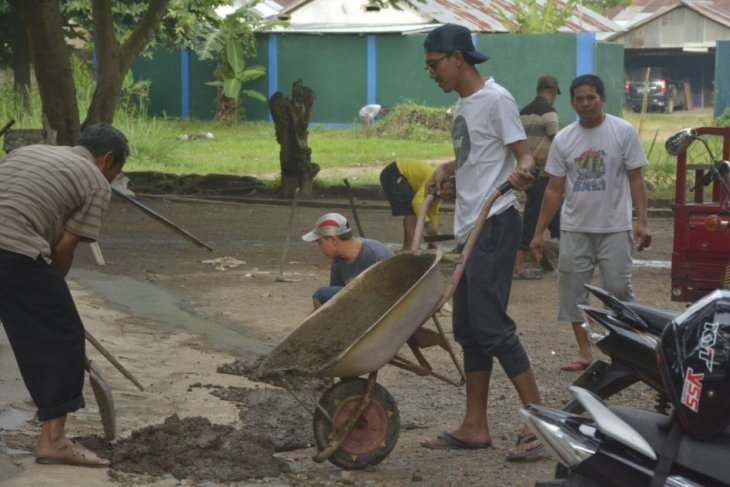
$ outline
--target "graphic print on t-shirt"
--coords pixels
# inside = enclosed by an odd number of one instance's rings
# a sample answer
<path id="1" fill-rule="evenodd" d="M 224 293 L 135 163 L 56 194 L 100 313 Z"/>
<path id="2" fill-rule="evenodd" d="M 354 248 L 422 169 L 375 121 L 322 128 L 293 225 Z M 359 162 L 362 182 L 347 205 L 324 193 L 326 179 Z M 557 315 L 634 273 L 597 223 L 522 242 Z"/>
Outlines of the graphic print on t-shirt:
<path id="1" fill-rule="evenodd" d="M 454 120 L 452 126 L 452 141 L 455 155 L 456 167 L 457 170 L 468 160 L 471 147 L 469 133 L 467 123 L 463 116 L 459 115 Z"/>
<path id="2" fill-rule="evenodd" d="M 577 176 L 573 188 L 573 192 L 592 191 L 606 191 L 607 187 L 605 178 L 606 168 L 605 160 L 606 152 L 592 148 L 581 153 L 574 161 L 577 167 Z"/>

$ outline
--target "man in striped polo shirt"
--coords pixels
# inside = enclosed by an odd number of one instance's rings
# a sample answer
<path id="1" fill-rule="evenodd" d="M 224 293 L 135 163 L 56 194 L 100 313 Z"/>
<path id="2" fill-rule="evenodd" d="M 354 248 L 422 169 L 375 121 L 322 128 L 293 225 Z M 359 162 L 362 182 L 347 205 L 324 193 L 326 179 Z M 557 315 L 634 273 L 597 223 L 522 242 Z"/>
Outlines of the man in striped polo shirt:
<path id="1" fill-rule="evenodd" d="M 537 95 L 534 100 L 520 111 L 520 117 L 528 138 L 528 146 L 540 173 L 533 186 L 526 191 L 526 200 L 523 215 L 523 229 L 519 247 L 516 255 L 513 272 L 513 279 L 540 279 L 540 275 L 523 268 L 523 261 L 534 235 L 541 206 L 549 176 L 545 171 L 545 166 L 551 143 L 560 128 L 558 116 L 553 104 L 560 93 L 558 81 L 554 76 L 544 75 L 538 79 L 536 91 Z M 559 214 L 556 213 L 549 226 L 551 238 L 559 238 L 560 232 Z"/>
<path id="2" fill-rule="evenodd" d="M 82 446 L 65 437 L 66 414 L 84 407 L 83 390 L 85 359 L 85 334 L 82 322 L 65 281 L 73 260 L 75 248 L 80 241 L 96 242 L 99 234 L 101 218 L 111 198 L 110 182 L 120 173 L 129 152 L 126 136 L 109 125 L 97 124 L 84 129 L 75 147 L 32 145 L 16 149 L 0 162 L 0 318 L 14 352 L 22 377 L 37 407 L 42 427 L 35 453 L 37 463 L 104 467 L 110 464 Z"/>

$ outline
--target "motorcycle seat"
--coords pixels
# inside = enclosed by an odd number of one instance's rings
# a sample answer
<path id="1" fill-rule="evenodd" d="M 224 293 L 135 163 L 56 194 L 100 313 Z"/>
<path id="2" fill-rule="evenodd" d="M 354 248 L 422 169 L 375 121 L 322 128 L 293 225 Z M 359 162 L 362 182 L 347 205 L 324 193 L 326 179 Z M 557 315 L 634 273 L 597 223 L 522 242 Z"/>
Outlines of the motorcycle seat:
<path id="1" fill-rule="evenodd" d="M 730 469 L 728 469 L 727 462 L 730 457 L 730 427 L 708 440 L 699 440 L 687 435 L 682 436 L 674 463 L 694 472 L 698 472 L 724 484 L 730 483 Z M 655 412 L 641 409 L 624 407 L 611 407 L 611 410 L 630 425 L 651 445 L 655 452 L 660 452 L 669 435 L 672 418 Z"/>
<path id="2" fill-rule="evenodd" d="M 624 304 L 638 315 L 645 321 L 649 328 L 657 334 L 661 334 L 667 324 L 677 317 L 680 313 L 653 308 L 632 302 L 622 302 Z"/>

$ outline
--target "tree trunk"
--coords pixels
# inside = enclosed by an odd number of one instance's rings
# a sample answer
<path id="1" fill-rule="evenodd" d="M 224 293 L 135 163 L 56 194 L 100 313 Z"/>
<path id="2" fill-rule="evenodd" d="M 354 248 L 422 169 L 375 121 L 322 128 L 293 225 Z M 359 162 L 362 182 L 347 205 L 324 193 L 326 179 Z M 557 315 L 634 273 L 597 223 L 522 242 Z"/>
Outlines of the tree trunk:
<path id="1" fill-rule="evenodd" d="M 31 56 L 26 33 L 25 27 L 20 17 L 14 12 L 10 12 L 9 17 L 9 41 L 12 52 L 12 57 L 11 66 L 14 78 L 14 91 L 19 108 L 22 112 L 27 113 L 30 107 L 31 71 Z"/>
<path id="2" fill-rule="evenodd" d="M 291 97 L 285 97 L 282 92 L 277 92 L 269 99 L 269 105 L 275 125 L 277 142 L 280 146 L 280 160 L 282 185 L 280 194 L 284 198 L 292 198 L 296 188 L 300 187 L 300 193 L 303 198 L 311 198 L 313 182 L 320 169 L 319 165 L 311 162 L 311 150 L 308 146 L 308 123 L 311 110 L 316 94 L 309 88 L 304 86 L 301 80 L 297 80 L 293 84 Z"/>
<path id="3" fill-rule="evenodd" d="M 239 121 L 240 115 L 240 99 L 228 98 L 223 92 L 223 88 L 218 86 L 216 98 L 216 110 L 215 119 L 228 124 L 233 124 Z"/>
<path id="4" fill-rule="evenodd" d="M 84 122 L 83 126 L 100 122 L 112 124 L 124 78 L 134 60 L 153 36 L 160 24 L 166 12 L 170 0 L 150 0 L 148 8 L 144 16 L 124 44 L 120 46 L 116 37 L 110 0 L 92 0 L 92 10 L 94 26 L 94 41 L 98 64 L 98 77 L 94 94 Z"/>
<path id="5" fill-rule="evenodd" d="M 58 1 L 30 0 L 9 0 L 11 7 L 19 15 L 26 27 L 28 33 L 27 37 L 43 107 L 43 112 L 51 127 L 57 131 L 57 143 L 64 145 L 74 145 L 79 135 L 79 118 L 76 93 L 69 56 L 62 28 L 63 22 Z"/>
<path id="6" fill-rule="evenodd" d="M 8 0 L 13 10 L 20 16 L 27 28 L 29 45 L 43 106 L 43 111 L 51 127 L 56 130 L 58 143 L 62 145 L 74 145 L 80 132 L 79 115 L 74 81 L 69 55 L 62 28 L 63 22 L 60 9 L 60 0 Z M 124 77 L 132 63 L 156 32 L 166 12 L 170 0 L 150 0 L 144 16 L 124 44 L 120 46 L 116 38 L 110 0 L 92 0 L 92 11 L 94 27 L 94 40 L 99 66 L 97 83 L 91 105 L 83 125 L 101 122 L 112 123 Z"/>

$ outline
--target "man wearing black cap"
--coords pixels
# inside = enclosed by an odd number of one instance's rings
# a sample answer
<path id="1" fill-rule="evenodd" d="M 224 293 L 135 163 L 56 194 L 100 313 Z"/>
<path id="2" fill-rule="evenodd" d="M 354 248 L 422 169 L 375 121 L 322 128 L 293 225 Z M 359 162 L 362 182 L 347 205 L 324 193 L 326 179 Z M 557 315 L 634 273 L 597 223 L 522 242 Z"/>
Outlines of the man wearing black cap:
<path id="1" fill-rule="evenodd" d="M 514 189 L 525 190 L 533 183 L 534 160 L 529 152 L 525 134 L 514 98 L 491 78 L 483 78 L 474 65 L 488 60 L 488 56 L 475 49 L 468 28 L 448 23 L 436 29 L 427 36 L 424 44 L 426 68 L 431 78 L 445 91 L 458 93 L 459 99 L 455 106 L 452 132 L 455 160 L 438 167 L 427 185 L 440 195 L 445 191 L 444 182 L 455 175 L 456 193 L 454 235 L 462 247 L 474 226 L 486 198 L 501 184 L 508 180 Z M 453 295 L 453 326 L 455 338 L 463 350 L 466 379 L 466 413 L 459 427 L 422 443 L 424 447 L 435 449 L 477 449 L 491 446 L 491 437 L 487 420 L 487 405 L 493 358 L 497 359 L 516 389 L 523 404 L 540 404 L 541 400 L 527 355 L 516 333 L 515 323 L 506 313 L 511 286 L 513 265 L 522 227 L 516 198 L 511 191 L 496 201 L 465 267 L 464 274 Z M 525 427 L 506 457 L 510 460 L 524 459 L 536 456 L 544 447 Z"/>
<path id="2" fill-rule="evenodd" d="M 554 76 L 544 75 L 538 79 L 535 99 L 520 111 L 520 116 L 528 138 L 528 147 L 540 172 L 535 184 L 526 191 L 526 199 L 523 216 L 523 230 L 519 248 L 516 256 L 513 273 L 513 279 L 540 279 L 540 275 L 523 268 L 524 257 L 528 250 L 534 234 L 544 194 L 550 177 L 545 171 L 545 166 L 551 143 L 560 128 L 558 116 L 553 104 L 560 92 L 558 81 Z M 551 238 L 559 238 L 560 233 L 559 224 L 559 213 L 555 214 L 549 225 Z"/>

